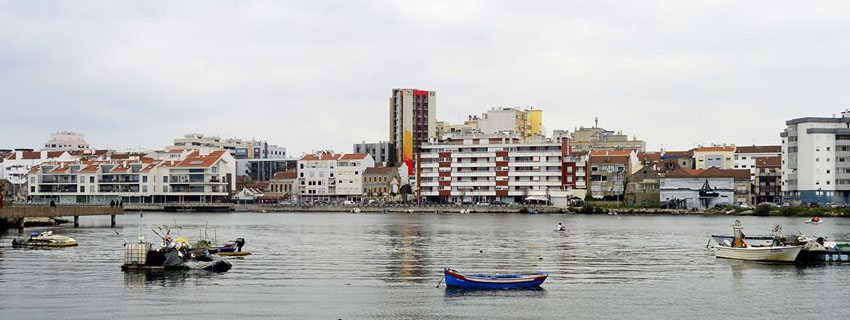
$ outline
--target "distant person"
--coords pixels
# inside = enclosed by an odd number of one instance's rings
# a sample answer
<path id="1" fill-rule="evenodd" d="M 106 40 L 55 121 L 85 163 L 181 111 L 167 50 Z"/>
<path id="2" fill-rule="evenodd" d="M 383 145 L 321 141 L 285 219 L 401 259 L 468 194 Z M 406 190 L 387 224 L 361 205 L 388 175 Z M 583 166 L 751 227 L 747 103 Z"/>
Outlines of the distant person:
<path id="1" fill-rule="evenodd" d="M 565 227 L 563 226 L 561 222 L 559 222 L 557 226 L 556 232 L 557 231 L 565 231 Z"/>

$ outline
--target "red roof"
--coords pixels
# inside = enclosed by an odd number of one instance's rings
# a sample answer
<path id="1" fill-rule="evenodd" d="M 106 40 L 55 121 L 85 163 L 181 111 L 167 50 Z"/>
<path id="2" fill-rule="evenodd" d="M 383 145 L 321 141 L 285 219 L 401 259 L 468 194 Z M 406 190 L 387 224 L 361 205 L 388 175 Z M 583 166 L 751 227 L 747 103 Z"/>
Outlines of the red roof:
<path id="1" fill-rule="evenodd" d="M 733 178 L 736 180 L 750 180 L 750 171 L 748 170 L 721 169 L 714 167 L 706 169 L 685 169 L 677 168 L 669 172 L 664 176 L 667 178 L 700 178 L 723 177 Z"/>
<path id="2" fill-rule="evenodd" d="M 297 174 L 295 170 L 294 169 L 290 169 L 290 170 L 276 172 L 272 179 L 276 180 L 295 179 L 297 178 Z"/>
<path id="3" fill-rule="evenodd" d="M 590 152 L 590 156 L 626 156 L 630 155 L 635 151 L 631 149 L 621 149 L 619 150 L 606 150 L 592 151 Z"/>
<path id="4" fill-rule="evenodd" d="M 342 160 L 361 160 L 366 158 L 367 154 L 365 153 L 348 153 L 350 154 L 345 154 L 339 159 Z"/>
<path id="5" fill-rule="evenodd" d="M 781 167 L 781 156 L 774 156 L 770 157 L 757 157 L 756 160 L 756 167 L 760 168 L 765 167 L 774 167 L 778 168 Z"/>
<path id="6" fill-rule="evenodd" d="M 781 146 L 777 145 L 763 146 L 758 146 L 752 145 L 754 146 L 740 146 L 736 148 L 736 153 L 772 153 L 781 154 Z"/>
<path id="7" fill-rule="evenodd" d="M 605 163 L 630 164 L 630 156 L 595 156 L 591 155 L 589 161 L 592 164 Z"/>
<path id="8" fill-rule="evenodd" d="M 318 154 L 307 154 L 302 157 L 301 160 L 339 160 L 342 155 L 338 154 L 328 153 L 322 153 Z"/>
<path id="9" fill-rule="evenodd" d="M 737 149 L 733 146 L 721 146 L 717 147 L 699 147 L 694 149 L 694 151 L 699 152 L 733 152 Z"/>
<path id="10" fill-rule="evenodd" d="M 391 174 L 398 169 L 394 167 L 379 166 L 381 167 L 370 167 L 365 169 L 364 171 L 364 175 L 380 175 Z"/>
<path id="11" fill-rule="evenodd" d="M 226 152 L 223 150 L 218 150 L 209 153 L 208 155 L 201 156 L 197 151 L 193 152 L 183 160 L 173 166 L 180 167 L 209 167 L 216 163 Z"/>

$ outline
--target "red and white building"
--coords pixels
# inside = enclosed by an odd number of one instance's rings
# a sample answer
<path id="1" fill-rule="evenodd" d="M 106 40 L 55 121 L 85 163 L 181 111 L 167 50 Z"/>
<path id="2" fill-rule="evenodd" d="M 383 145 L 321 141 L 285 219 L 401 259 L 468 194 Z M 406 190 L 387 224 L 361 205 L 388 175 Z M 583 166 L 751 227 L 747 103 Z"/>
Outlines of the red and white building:
<path id="1" fill-rule="evenodd" d="M 556 140 L 546 139 L 524 142 L 521 136 L 514 134 L 473 134 L 459 136 L 421 146 L 417 166 L 417 189 L 422 202 L 489 202 L 497 200 L 509 203 L 524 201 L 528 199 L 551 199 L 553 193 L 561 194 L 581 188 L 586 188 L 586 156 L 572 157 L 569 139 Z"/>

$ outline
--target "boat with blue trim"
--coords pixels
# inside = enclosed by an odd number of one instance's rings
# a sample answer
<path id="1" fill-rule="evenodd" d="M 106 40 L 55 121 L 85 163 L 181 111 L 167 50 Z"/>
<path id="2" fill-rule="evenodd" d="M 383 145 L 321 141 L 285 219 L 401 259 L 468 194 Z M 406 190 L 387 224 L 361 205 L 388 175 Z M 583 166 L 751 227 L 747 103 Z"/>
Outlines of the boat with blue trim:
<path id="1" fill-rule="evenodd" d="M 525 288 L 538 287 L 548 278 L 548 274 L 543 272 L 527 273 L 505 274 L 463 274 L 451 268 L 444 268 L 444 275 L 447 287 L 471 288 L 482 289 L 502 289 Z"/>

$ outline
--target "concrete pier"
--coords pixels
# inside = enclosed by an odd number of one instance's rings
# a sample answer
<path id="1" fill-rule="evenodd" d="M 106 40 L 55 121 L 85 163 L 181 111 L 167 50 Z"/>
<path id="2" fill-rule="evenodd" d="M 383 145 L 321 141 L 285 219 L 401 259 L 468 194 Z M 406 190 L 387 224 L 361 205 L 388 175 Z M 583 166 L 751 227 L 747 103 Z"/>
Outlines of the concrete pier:
<path id="1" fill-rule="evenodd" d="M 39 217 L 51 217 L 74 216 L 74 227 L 79 227 L 79 220 L 80 216 L 111 215 L 111 225 L 113 228 L 116 224 L 115 215 L 124 214 L 124 209 L 120 207 L 113 207 L 102 205 L 59 205 L 54 207 L 43 205 L 14 205 L 0 208 L 0 219 L 7 219 L 15 223 L 20 233 L 23 233 L 24 225 L 24 218 Z"/>

